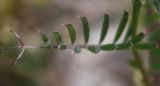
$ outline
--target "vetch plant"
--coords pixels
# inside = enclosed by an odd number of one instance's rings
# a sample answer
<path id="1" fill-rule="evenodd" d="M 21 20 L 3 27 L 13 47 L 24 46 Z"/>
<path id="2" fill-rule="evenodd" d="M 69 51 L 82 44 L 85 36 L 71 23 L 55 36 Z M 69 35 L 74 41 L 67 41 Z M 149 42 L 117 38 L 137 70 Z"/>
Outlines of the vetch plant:
<path id="1" fill-rule="evenodd" d="M 139 69 L 141 73 L 143 78 L 142 82 L 144 85 L 145 86 L 151 86 L 151 82 L 149 78 L 149 70 L 147 69 L 146 68 L 142 60 L 142 58 L 139 52 L 139 50 L 145 50 L 154 51 L 155 54 L 159 54 L 160 48 L 159 44 L 156 42 L 143 42 L 144 37 L 147 37 L 145 33 L 143 32 L 139 32 L 138 33 L 137 28 L 141 6 L 142 5 L 140 1 L 140 0 L 133 0 L 133 6 L 131 18 L 131 21 L 129 21 L 128 16 L 129 18 L 129 13 L 126 11 L 124 11 L 123 15 L 119 23 L 119 25 L 116 33 L 112 43 L 110 44 L 102 44 L 108 32 L 109 28 L 109 16 L 108 14 L 104 14 L 104 18 L 101 32 L 100 36 L 99 43 L 95 45 L 92 45 L 88 44 L 89 36 L 90 32 L 90 28 L 89 23 L 86 17 L 80 17 L 82 23 L 83 29 L 84 44 L 80 45 L 75 43 L 77 39 L 77 33 L 75 27 L 71 24 L 64 24 L 66 27 L 68 31 L 69 36 L 71 43 L 70 45 L 66 45 L 63 40 L 63 38 L 60 33 L 61 32 L 55 32 L 57 31 L 52 32 L 53 36 L 53 38 L 56 44 L 52 44 L 48 37 L 49 36 L 45 33 L 44 33 L 38 29 L 36 30 L 41 34 L 41 38 L 43 42 L 43 45 L 39 46 L 35 46 L 25 45 L 24 44 L 20 36 L 13 30 L 11 30 L 11 31 L 18 41 L 20 45 L 13 47 L 7 48 L 4 50 L 9 50 L 12 48 L 19 48 L 21 51 L 15 60 L 10 62 L 11 65 L 13 65 L 17 63 L 22 56 L 23 58 L 23 53 L 25 53 L 25 50 L 31 48 L 40 48 L 51 49 L 51 48 L 63 50 L 68 49 L 74 49 L 72 50 L 76 53 L 80 53 L 82 48 L 90 51 L 95 54 L 99 53 L 101 51 L 114 51 L 127 50 L 131 50 L 135 58 L 134 60 L 129 62 L 133 67 L 133 65 L 135 66 Z M 155 41 L 160 39 L 159 35 L 160 33 L 160 31 L 159 30 L 152 33 L 151 32 L 150 39 L 154 41 Z M 117 43 L 117 42 L 122 36 L 122 34 L 126 34 L 125 35 L 124 40 L 122 43 Z M 156 7 L 159 11 L 159 7 L 157 7 L 158 5 L 155 2 Z M 125 29 L 127 29 L 127 32 L 125 33 L 124 32 Z M 126 28 L 126 25 L 128 24 L 130 25 Z M 157 65 L 153 65 L 157 67 L 159 64 Z"/>

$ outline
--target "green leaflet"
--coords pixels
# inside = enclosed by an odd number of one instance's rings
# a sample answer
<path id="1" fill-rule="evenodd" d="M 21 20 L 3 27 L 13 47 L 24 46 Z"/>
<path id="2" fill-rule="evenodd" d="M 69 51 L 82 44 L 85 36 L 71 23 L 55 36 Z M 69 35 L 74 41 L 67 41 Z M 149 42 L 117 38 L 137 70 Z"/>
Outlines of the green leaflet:
<path id="1" fill-rule="evenodd" d="M 130 35 L 131 36 L 133 37 L 137 34 L 136 33 L 137 28 L 138 22 L 139 17 L 138 19 L 139 15 L 141 6 L 140 0 L 133 0 L 133 4 L 132 17 L 129 27 L 124 40 L 126 41 Z"/>
<path id="2" fill-rule="evenodd" d="M 102 50 L 108 51 L 115 50 L 116 49 L 116 45 L 114 44 L 107 44 L 105 45 L 101 45 L 100 48 Z"/>
<path id="3" fill-rule="evenodd" d="M 49 49 L 50 47 L 51 49 L 52 45 L 48 38 L 47 34 L 41 33 L 43 42 L 43 46 Z"/>
<path id="4" fill-rule="evenodd" d="M 76 46 L 75 48 L 74 46 L 74 53 L 80 53 L 81 51 L 81 49 L 80 48 Z"/>
<path id="5" fill-rule="evenodd" d="M 102 45 L 100 46 L 100 50 L 104 50 L 108 51 L 115 50 L 122 50 L 131 48 L 136 49 L 144 50 L 149 49 L 149 50 L 152 49 L 156 49 L 157 48 L 156 44 L 150 43 L 144 43 L 133 45 L 131 47 L 131 43 L 129 41 L 128 43 L 116 44 L 108 44 Z"/>
<path id="6" fill-rule="evenodd" d="M 130 42 L 134 44 L 136 44 L 142 41 L 145 35 L 144 36 L 144 32 L 143 34 L 142 32 L 138 34 L 134 37 L 132 39 Z"/>
<path id="7" fill-rule="evenodd" d="M 65 45 L 64 45 L 61 35 L 59 32 L 52 32 L 54 36 L 54 38 L 57 44 L 57 48 L 62 49 L 60 50 L 64 50 L 68 47 Z"/>
<path id="8" fill-rule="evenodd" d="M 54 36 L 55 42 L 56 40 L 57 45 L 60 45 L 60 47 L 63 43 L 62 38 L 59 32 L 52 32 Z"/>
<path id="9" fill-rule="evenodd" d="M 129 49 L 131 47 L 131 43 L 129 42 L 125 43 L 117 44 L 111 44 L 101 45 L 100 48 L 102 50 L 108 50 L 106 51 L 113 50 L 120 50 Z"/>
<path id="10" fill-rule="evenodd" d="M 100 46 L 100 50 L 104 50 L 108 51 L 113 50 L 120 50 L 129 49 L 131 47 L 131 43 L 129 42 L 125 43 L 117 44 L 108 44 L 102 45 Z"/>
<path id="11" fill-rule="evenodd" d="M 133 46 L 133 48 L 138 49 L 143 49 L 141 50 L 150 49 L 156 49 L 157 48 L 156 44 L 150 43 L 144 43 L 140 44 L 137 44 Z"/>
<path id="12" fill-rule="evenodd" d="M 76 32 L 74 27 L 70 24 L 68 24 L 64 25 L 68 28 L 69 36 L 70 34 L 71 43 L 74 44 L 76 40 Z"/>
<path id="13" fill-rule="evenodd" d="M 128 12 L 125 11 L 119 25 L 116 35 L 113 42 L 116 43 L 118 41 L 122 34 L 124 30 L 127 23 L 128 17 Z"/>
<path id="14" fill-rule="evenodd" d="M 105 14 L 104 16 L 103 25 L 100 38 L 99 43 L 100 45 L 102 43 L 104 39 L 107 34 L 109 26 L 109 15 Z"/>
<path id="15" fill-rule="evenodd" d="M 89 46 L 88 49 L 90 51 L 93 53 L 98 54 L 96 53 L 100 52 L 100 48 L 97 46 Z"/>
<path id="16" fill-rule="evenodd" d="M 88 21 L 86 17 L 81 17 L 81 19 L 83 26 L 83 30 L 84 36 L 85 44 L 87 44 L 89 39 L 89 29 L 90 29 Z"/>
<path id="17" fill-rule="evenodd" d="M 117 47 L 116 50 L 120 50 L 127 49 L 131 46 L 131 43 L 129 41 L 128 43 L 116 44 Z"/>

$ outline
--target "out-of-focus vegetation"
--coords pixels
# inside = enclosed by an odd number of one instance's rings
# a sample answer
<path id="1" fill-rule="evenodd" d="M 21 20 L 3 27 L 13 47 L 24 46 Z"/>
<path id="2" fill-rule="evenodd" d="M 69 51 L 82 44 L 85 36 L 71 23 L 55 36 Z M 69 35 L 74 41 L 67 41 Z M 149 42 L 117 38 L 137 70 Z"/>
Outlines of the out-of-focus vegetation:
<path id="1" fill-rule="evenodd" d="M 50 5 L 50 1 L 48 0 L 0 0 L 0 45 L 1 49 L 7 46 L 14 46 L 18 44 L 13 35 L 8 31 L 11 29 L 15 30 L 24 34 L 22 37 L 27 38 L 27 40 L 30 44 L 34 44 L 38 43 L 40 38 L 32 37 L 37 33 L 32 31 L 38 28 L 36 27 L 54 18 L 50 18 L 53 16 L 45 16 L 44 18 L 44 14 L 51 15 L 55 16 L 54 15 L 54 13 L 49 11 L 52 11 L 52 9 L 48 9 Z M 23 57 L 23 61 L 18 64 L 20 65 L 9 66 L 8 62 L 16 58 L 20 50 L 14 49 L 10 51 L 12 52 L 4 51 L 2 49 L 0 56 L 0 86 L 40 86 L 44 84 L 41 81 L 45 80 L 42 72 L 46 73 L 43 71 L 47 66 L 47 64 L 50 58 L 49 59 L 46 54 L 45 57 L 43 53 L 45 50 L 27 50 Z M 25 34 L 30 34 L 29 37 L 25 37 Z M 57 15 L 57 17 L 59 16 L 61 15 Z"/>

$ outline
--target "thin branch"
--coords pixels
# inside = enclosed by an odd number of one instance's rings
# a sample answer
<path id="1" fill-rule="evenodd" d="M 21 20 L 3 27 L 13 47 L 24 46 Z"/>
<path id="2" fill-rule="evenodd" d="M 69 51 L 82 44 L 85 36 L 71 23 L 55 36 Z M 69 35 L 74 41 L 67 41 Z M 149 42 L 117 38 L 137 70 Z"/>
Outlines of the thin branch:
<path id="1" fill-rule="evenodd" d="M 40 46 L 28 45 L 20 46 L 22 45 L 13 47 L 5 48 L 5 50 L 8 50 L 18 48 L 22 49 L 22 50 L 18 57 L 17 56 L 17 60 L 16 60 L 10 64 L 15 64 L 17 62 L 24 52 L 25 49 L 41 49 L 39 48 L 44 49 L 60 49 L 62 48 L 58 46 L 60 45 L 52 45 L 52 47 L 50 48 L 46 48 L 48 47 L 41 45 Z M 66 46 L 65 49 L 74 49 L 76 47 L 83 49 L 86 49 L 90 47 L 102 47 L 99 45 L 87 45 L 87 48 L 86 45 L 80 44 L 78 45 L 64 45 Z M 132 52 L 134 53 L 137 61 L 140 60 L 139 62 L 140 65 L 141 63 L 141 67 L 144 65 L 140 62 L 141 60 L 140 58 L 139 60 L 139 55 L 137 55 L 137 51 Z M 112 49 L 108 49 L 108 51 L 113 50 L 120 50 L 117 48 L 121 47 L 117 44 L 113 45 L 116 47 Z M 138 48 L 133 45 L 131 45 L 127 47 L 129 48 L 127 49 L 131 48 L 135 49 Z M 105 46 L 108 46 L 112 44 L 110 44 L 105 44 Z M 123 48 L 121 45 L 122 49 L 126 49 L 127 48 Z M 143 45 L 142 48 L 143 50 Z M 140 48 L 141 50 L 141 47 Z"/>
<path id="2" fill-rule="evenodd" d="M 14 30 L 10 30 L 10 32 L 12 32 L 15 36 L 19 42 L 21 46 L 24 46 L 24 44 L 21 38 Z"/>
<path id="3" fill-rule="evenodd" d="M 144 45 L 148 44 L 146 43 L 138 44 L 136 44 L 141 46 L 138 47 L 135 45 L 131 43 L 129 47 L 128 45 L 128 48 L 127 47 L 126 45 L 126 48 L 125 47 L 124 45 L 124 48 L 121 46 L 120 47 L 121 42 L 120 44 L 116 44 L 114 45 L 113 43 L 114 47 L 115 46 L 114 50 L 118 50 L 116 49 L 120 50 L 117 48 L 122 47 L 122 49 L 128 49 L 132 48 L 135 49 L 140 49 L 144 50 L 147 49 L 151 49 L 160 48 L 158 45 L 157 47 L 155 43 L 147 43 L 149 44 L 147 45 L 151 44 L 151 46 L 144 48 Z M 31 48 L 31 49 L 36 48 L 41 48 L 48 49 L 46 46 L 42 45 L 37 46 L 33 45 L 28 45 L 20 46 L 22 45 L 13 47 L 5 48 L 2 49 L 7 50 L 19 48 L 23 48 L 24 47 L 28 49 Z M 86 47 L 87 46 L 83 44 L 77 44 L 75 45 L 64 45 L 67 47 L 64 49 L 74 49 L 75 47 L 82 48 L 86 49 L 86 48 L 91 47 L 100 47 L 100 45 L 87 45 L 88 46 Z M 60 49 L 61 48 L 60 45 L 52 45 L 52 47 L 50 48 L 56 49 Z M 102 47 L 103 45 L 105 46 L 109 45 L 107 46 L 112 45 L 112 44 L 111 44 L 103 44 Z"/>
<path id="4" fill-rule="evenodd" d="M 10 65 L 13 65 L 17 63 L 22 56 L 26 48 L 27 47 L 23 47 L 20 53 L 16 59 L 16 60 L 10 62 Z"/>
<path id="5" fill-rule="evenodd" d="M 46 49 L 46 47 L 44 46 L 39 46 L 29 45 L 25 45 L 23 46 L 18 46 L 6 48 L 3 48 L 3 50 L 8 50 L 13 49 L 26 47 L 24 48 L 28 49 L 35 49 L 42 48 Z M 67 48 L 65 49 L 74 49 L 75 46 L 81 48 L 86 48 L 86 45 L 81 45 L 82 44 L 78 45 L 67 45 Z M 59 45 L 53 45 L 53 47 L 51 48 L 55 49 L 59 49 L 59 46 L 58 48 Z M 88 47 L 99 46 L 97 45 L 87 45 Z"/>
<path id="6" fill-rule="evenodd" d="M 139 65 L 139 69 L 143 77 L 143 82 L 144 86 L 151 86 L 148 73 L 146 69 L 144 63 L 143 65 L 143 61 L 137 50 L 132 49 L 132 51 L 136 61 L 137 61 Z"/>

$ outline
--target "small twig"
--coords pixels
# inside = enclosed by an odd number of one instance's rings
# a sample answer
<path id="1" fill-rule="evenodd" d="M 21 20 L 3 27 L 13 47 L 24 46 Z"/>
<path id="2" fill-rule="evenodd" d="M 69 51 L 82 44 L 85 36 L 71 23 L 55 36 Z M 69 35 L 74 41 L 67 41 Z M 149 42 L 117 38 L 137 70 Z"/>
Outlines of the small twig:
<path id="1" fill-rule="evenodd" d="M 144 64 L 143 65 L 143 61 L 137 50 L 132 49 L 132 51 L 136 61 L 137 61 L 139 65 L 139 69 L 141 73 L 143 78 L 143 82 L 144 86 L 151 86 L 149 76 Z"/>
<path id="2" fill-rule="evenodd" d="M 25 45 L 23 46 L 18 46 L 6 48 L 4 48 L 4 50 L 8 50 L 17 48 L 21 48 L 25 47 L 27 49 L 35 49 L 42 48 L 46 49 L 46 47 L 44 46 L 35 46 L 29 45 Z M 82 44 L 78 45 L 65 45 L 68 47 L 65 49 L 73 49 L 75 46 L 81 48 L 86 48 L 86 45 L 81 45 Z M 58 48 L 59 45 L 53 45 L 53 47 L 51 48 L 55 49 L 59 49 L 59 46 Z M 88 47 L 99 46 L 97 45 L 87 45 Z"/>
<path id="3" fill-rule="evenodd" d="M 27 47 L 23 47 L 20 53 L 16 59 L 16 60 L 10 62 L 9 64 L 12 65 L 16 64 L 22 56 L 26 48 Z"/>
<path id="4" fill-rule="evenodd" d="M 17 63 L 22 56 L 24 52 L 27 47 L 25 46 L 24 45 L 24 44 L 21 38 L 14 30 L 10 30 L 10 33 L 11 31 L 19 42 L 20 44 L 20 46 L 12 47 L 4 49 L 7 50 L 7 51 L 11 49 L 18 48 L 22 49 L 20 53 L 16 59 L 16 60 L 10 62 L 10 65 L 13 65 Z"/>
<path id="5" fill-rule="evenodd" d="M 12 32 L 15 36 L 19 42 L 21 46 L 24 46 L 24 44 L 21 38 L 14 30 L 10 30 L 10 32 Z"/>

